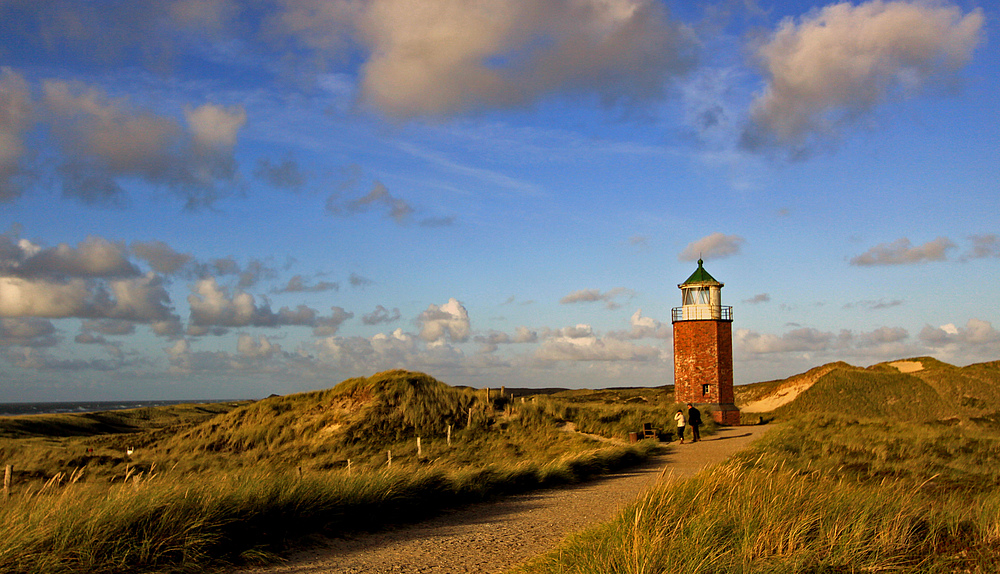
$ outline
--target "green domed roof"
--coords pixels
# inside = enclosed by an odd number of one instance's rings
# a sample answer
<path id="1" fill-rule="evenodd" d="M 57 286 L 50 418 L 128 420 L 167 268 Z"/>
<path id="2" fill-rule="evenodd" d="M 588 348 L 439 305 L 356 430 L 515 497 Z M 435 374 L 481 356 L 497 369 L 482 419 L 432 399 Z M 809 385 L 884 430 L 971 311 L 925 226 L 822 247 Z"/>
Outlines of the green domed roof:
<path id="1" fill-rule="evenodd" d="M 722 286 L 723 284 L 714 279 L 703 267 L 703 259 L 698 259 L 698 269 L 683 283 L 680 285 L 699 284 L 705 284 Z"/>

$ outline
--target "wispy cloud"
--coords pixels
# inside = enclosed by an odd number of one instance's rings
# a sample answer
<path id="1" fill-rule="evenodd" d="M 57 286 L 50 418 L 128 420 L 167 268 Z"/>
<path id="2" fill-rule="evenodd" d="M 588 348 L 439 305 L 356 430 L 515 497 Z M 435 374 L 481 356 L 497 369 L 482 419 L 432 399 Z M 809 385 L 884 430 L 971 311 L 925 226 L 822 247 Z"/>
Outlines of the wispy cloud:
<path id="1" fill-rule="evenodd" d="M 602 293 L 599 289 L 587 289 L 575 291 L 567 295 L 560 299 L 560 303 L 567 304 L 594 302 L 604 302 L 607 309 L 616 309 L 622 306 L 616 299 L 622 297 L 630 299 L 634 296 L 634 292 L 623 287 L 617 287 Z"/>
<path id="2" fill-rule="evenodd" d="M 850 265 L 864 266 L 915 264 L 937 261 L 946 261 L 948 251 L 955 249 L 957 245 L 943 236 L 919 246 L 914 246 L 909 239 L 904 237 L 890 243 L 883 243 L 871 248 L 866 252 L 850 259 Z"/>
<path id="3" fill-rule="evenodd" d="M 713 259 L 724 258 L 738 254 L 744 241 L 743 237 L 736 235 L 727 235 L 715 232 L 688 245 L 678 256 L 679 261 L 695 261 L 699 259 Z"/>

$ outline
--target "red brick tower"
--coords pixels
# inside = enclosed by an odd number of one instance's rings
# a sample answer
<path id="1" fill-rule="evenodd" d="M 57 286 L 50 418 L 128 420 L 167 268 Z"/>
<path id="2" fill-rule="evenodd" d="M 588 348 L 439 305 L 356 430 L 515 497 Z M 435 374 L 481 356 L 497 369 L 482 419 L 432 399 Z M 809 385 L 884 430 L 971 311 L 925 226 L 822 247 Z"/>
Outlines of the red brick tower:
<path id="1" fill-rule="evenodd" d="M 682 307 L 674 308 L 672 314 L 673 331 L 675 400 L 681 403 L 690 403 L 707 408 L 717 423 L 728 425 L 739 425 L 740 413 L 734 403 L 732 337 L 732 307 L 722 307 L 721 302 L 721 288 L 725 285 L 717 281 L 703 268 L 703 261 L 699 259 L 698 268 L 684 283 L 678 285 L 682 293 Z"/>

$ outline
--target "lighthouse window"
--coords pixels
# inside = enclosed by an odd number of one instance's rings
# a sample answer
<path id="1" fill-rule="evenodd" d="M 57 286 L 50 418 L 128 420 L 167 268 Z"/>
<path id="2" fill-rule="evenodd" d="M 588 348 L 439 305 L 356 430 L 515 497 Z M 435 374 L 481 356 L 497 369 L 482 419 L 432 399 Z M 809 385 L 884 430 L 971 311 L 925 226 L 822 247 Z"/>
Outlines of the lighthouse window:
<path id="1" fill-rule="evenodd" d="M 684 290 L 684 305 L 706 305 L 710 303 L 709 293 L 709 289 L 693 288 Z"/>

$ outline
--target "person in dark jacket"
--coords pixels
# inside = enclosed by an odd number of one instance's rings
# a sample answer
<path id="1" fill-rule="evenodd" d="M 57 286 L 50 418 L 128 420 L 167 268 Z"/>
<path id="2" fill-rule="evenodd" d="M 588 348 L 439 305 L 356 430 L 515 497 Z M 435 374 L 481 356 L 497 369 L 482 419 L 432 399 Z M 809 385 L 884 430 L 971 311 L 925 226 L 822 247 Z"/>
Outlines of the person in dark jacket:
<path id="1" fill-rule="evenodd" d="M 697 442 L 700 438 L 700 433 L 699 428 L 702 423 L 701 418 L 701 413 L 690 402 L 688 405 L 688 426 L 690 426 L 692 431 L 692 442 Z"/>

